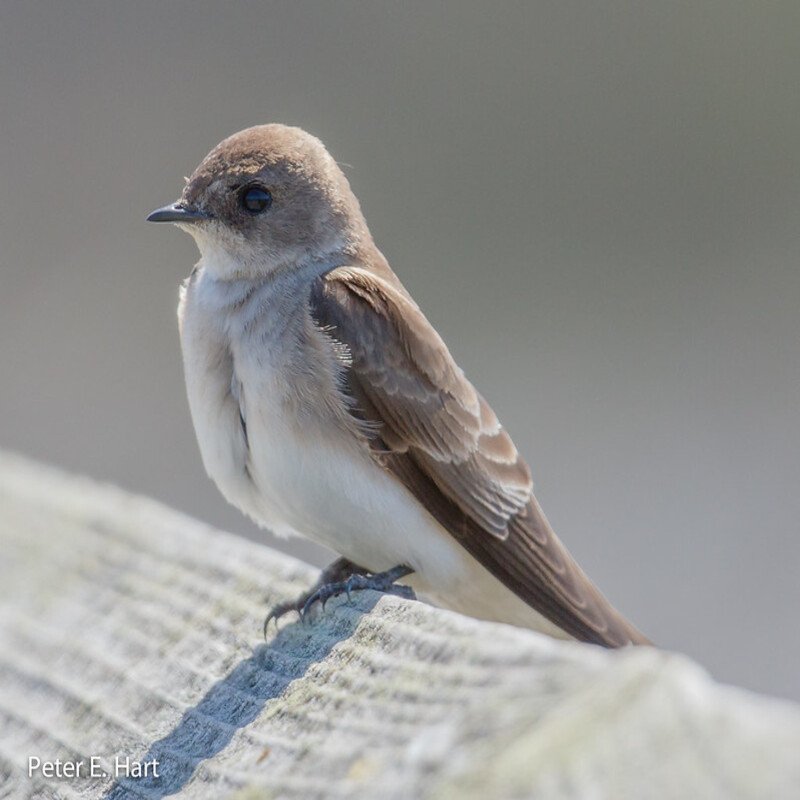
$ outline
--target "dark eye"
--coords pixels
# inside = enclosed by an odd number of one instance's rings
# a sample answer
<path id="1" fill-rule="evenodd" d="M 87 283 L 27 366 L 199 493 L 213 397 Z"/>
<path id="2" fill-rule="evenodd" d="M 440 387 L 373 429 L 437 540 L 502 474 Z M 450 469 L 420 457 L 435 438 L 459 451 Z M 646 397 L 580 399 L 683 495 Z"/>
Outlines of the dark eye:
<path id="1" fill-rule="evenodd" d="M 242 190 L 240 197 L 241 204 L 244 209 L 253 214 L 258 214 L 267 210 L 272 204 L 272 196 L 269 190 L 260 186 L 249 186 Z"/>

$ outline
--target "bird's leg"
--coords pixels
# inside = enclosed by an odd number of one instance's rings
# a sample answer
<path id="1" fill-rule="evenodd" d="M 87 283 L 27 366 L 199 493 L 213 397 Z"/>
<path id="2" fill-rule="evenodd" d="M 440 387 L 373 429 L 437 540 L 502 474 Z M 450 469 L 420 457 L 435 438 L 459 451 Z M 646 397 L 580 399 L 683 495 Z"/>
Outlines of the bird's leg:
<path id="1" fill-rule="evenodd" d="M 342 594 L 347 594 L 349 601 L 353 591 L 369 589 L 393 594 L 410 599 L 415 599 L 415 595 L 411 587 L 395 584 L 396 581 L 412 573 L 413 569 L 404 565 L 399 565 L 385 572 L 373 573 L 344 558 L 339 558 L 322 571 L 318 580 L 312 588 L 302 594 L 295 600 L 278 604 L 271 609 L 264 623 L 264 635 L 271 620 L 277 620 L 291 610 L 297 611 L 302 621 L 315 603 L 320 602 L 323 609 L 328 600 Z"/>

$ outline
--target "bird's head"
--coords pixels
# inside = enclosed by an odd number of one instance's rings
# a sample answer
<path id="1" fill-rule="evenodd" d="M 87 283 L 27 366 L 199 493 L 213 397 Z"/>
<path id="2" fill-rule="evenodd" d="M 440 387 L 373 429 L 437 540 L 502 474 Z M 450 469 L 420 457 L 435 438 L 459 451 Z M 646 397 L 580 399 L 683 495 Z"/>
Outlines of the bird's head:
<path id="1" fill-rule="evenodd" d="M 299 128 L 272 124 L 248 128 L 222 141 L 203 160 L 188 180 L 179 201 L 150 213 L 147 221 L 175 223 L 195 238 L 206 268 L 222 279 L 263 276 L 277 270 L 344 257 L 355 252 L 369 236 L 359 205 L 343 173 L 320 140 Z"/>

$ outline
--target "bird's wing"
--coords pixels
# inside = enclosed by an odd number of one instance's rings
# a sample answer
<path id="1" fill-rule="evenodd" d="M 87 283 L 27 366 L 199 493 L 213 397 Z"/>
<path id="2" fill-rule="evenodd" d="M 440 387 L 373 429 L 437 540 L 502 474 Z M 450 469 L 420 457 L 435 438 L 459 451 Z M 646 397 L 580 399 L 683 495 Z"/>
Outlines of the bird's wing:
<path id="1" fill-rule="evenodd" d="M 377 460 L 400 479 L 417 499 L 481 564 L 528 604 L 575 638 L 612 647 L 648 641 L 612 607 L 592 584 L 554 534 L 533 495 L 529 469 L 486 401 L 480 396 L 451 357 L 447 347 L 405 290 L 360 267 L 339 267 L 318 279 L 311 290 L 310 309 L 316 324 L 337 342 L 337 352 L 342 360 L 347 387 L 353 399 L 353 411 L 376 431 L 372 451 Z"/>

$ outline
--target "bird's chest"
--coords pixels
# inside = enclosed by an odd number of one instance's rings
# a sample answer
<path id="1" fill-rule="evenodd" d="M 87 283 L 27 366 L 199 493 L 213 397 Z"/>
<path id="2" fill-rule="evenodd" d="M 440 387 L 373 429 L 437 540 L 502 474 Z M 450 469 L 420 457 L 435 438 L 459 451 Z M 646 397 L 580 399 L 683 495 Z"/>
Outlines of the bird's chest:
<path id="1" fill-rule="evenodd" d="M 234 304 L 229 308 L 211 304 L 201 294 L 185 297 L 181 309 L 181 335 L 190 408 L 205 468 L 226 498 L 260 523 L 284 535 L 313 528 L 319 530 L 351 490 L 354 470 L 358 471 L 368 455 L 346 428 L 347 413 L 340 402 L 335 365 L 318 331 L 309 329 L 299 312 L 290 314 L 278 309 L 272 313 L 265 301 Z"/>

